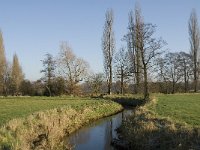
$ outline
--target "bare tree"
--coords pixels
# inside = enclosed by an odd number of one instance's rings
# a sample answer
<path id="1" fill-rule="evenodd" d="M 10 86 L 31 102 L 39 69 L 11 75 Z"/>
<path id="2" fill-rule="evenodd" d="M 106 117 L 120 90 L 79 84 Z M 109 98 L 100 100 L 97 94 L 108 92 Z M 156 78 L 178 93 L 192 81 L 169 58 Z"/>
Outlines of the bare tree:
<path id="1" fill-rule="evenodd" d="M 157 64 L 154 69 L 157 74 L 156 78 L 159 85 L 160 85 L 161 91 L 159 92 L 170 93 L 175 93 L 176 90 L 175 89 L 177 83 L 181 83 L 184 82 L 184 87 L 183 91 L 186 92 L 188 92 L 189 81 L 191 80 L 192 72 L 192 65 L 193 65 L 192 61 L 191 57 L 192 58 L 190 54 L 183 52 L 179 52 L 171 53 L 173 52 L 169 52 L 162 56 L 161 58 L 160 56 L 156 61 L 156 65 Z"/>
<path id="2" fill-rule="evenodd" d="M 191 75 L 193 75 L 193 69 L 192 71 L 193 65 L 192 58 L 191 54 L 189 54 L 184 52 L 180 52 L 179 55 L 180 66 L 184 83 L 184 91 L 187 92 L 188 92 L 188 90 L 189 80 L 191 79 Z"/>
<path id="3" fill-rule="evenodd" d="M 5 84 L 4 80 L 5 81 L 4 79 L 6 71 L 6 61 L 5 52 L 2 33 L 0 30 L 0 94 L 3 94 L 4 92 L 4 88 Z"/>
<path id="4" fill-rule="evenodd" d="M 138 4 L 137 6 L 136 4 L 135 9 L 135 25 L 134 30 L 135 36 L 134 40 L 135 38 L 135 52 L 136 70 L 135 68 L 136 80 L 137 82 L 136 83 L 137 87 L 140 87 L 140 83 L 141 83 L 143 76 L 142 78 L 142 73 L 144 76 L 143 72 L 144 74 L 142 67 L 144 67 L 142 63 L 143 63 L 142 60 L 142 54 L 141 47 L 143 46 L 143 42 L 145 41 L 141 40 L 142 37 L 143 27 L 144 22 L 141 14 L 141 10 Z"/>
<path id="5" fill-rule="evenodd" d="M 125 37 L 128 46 L 129 58 L 132 63 L 131 68 L 131 72 L 133 73 L 134 81 L 136 85 L 134 89 L 135 89 L 135 93 L 138 93 L 139 91 L 140 84 L 142 80 L 142 72 L 141 68 L 142 66 L 141 55 L 140 51 L 138 47 L 139 42 L 138 39 L 139 34 L 135 31 L 137 30 L 139 31 L 141 20 L 142 22 L 142 18 L 140 14 L 140 10 L 138 6 L 136 6 L 135 8 L 135 12 L 134 14 L 132 10 L 129 14 L 129 18 L 128 33 Z"/>
<path id="6" fill-rule="evenodd" d="M 137 66 L 140 67 L 143 74 L 143 78 L 144 86 L 143 88 L 144 92 L 144 97 L 145 99 L 149 99 L 148 79 L 148 71 L 153 64 L 153 60 L 162 53 L 161 50 L 165 43 L 161 38 L 157 39 L 158 38 L 153 37 L 156 30 L 154 29 L 156 28 L 155 25 L 144 23 L 144 21 L 142 17 L 141 16 L 141 11 L 139 7 L 137 6 L 135 9 L 135 11 L 136 23 L 134 27 L 135 37 L 135 45 L 137 50 L 138 56 L 136 57 L 140 57 L 140 58 L 137 63 L 142 65 Z M 141 60 L 141 64 L 140 62 Z"/>
<path id="7" fill-rule="evenodd" d="M 195 11 L 193 8 L 193 11 L 192 11 L 190 16 L 188 25 L 189 29 L 189 35 L 190 45 L 190 49 L 192 56 L 193 63 L 194 85 L 194 92 L 197 92 L 198 76 L 198 57 L 200 49 L 200 33 L 198 23 L 197 16 Z"/>
<path id="8" fill-rule="evenodd" d="M 123 47 L 116 53 L 115 57 L 115 61 L 116 73 L 117 78 L 120 78 L 120 93 L 123 94 L 124 94 L 124 84 L 125 80 L 126 80 L 131 76 L 130 69 L 130 65 L 128 52 L 126 52 L 124 47 Z"/>
<path id="9" fill-rule="evenodd" d="M 142 66 L 144 77 L 144 97 L 145 99 L 149 99 L 148 82 L 148 71 L 151 66 L 152 68 L 153 62 L 153 61 L 156 57 L 162 53 L 161 51 L 160 51 L 164 44 L 164 41 L 161 39 L 157 39 L 152 37 L 155 31 L 155 26 L 154 26 L 151 24 L 143 24 L 141 36 L 139 39 L 140 43 L 139 50 L 140 48 L 141 54 Z"/>
<path id="10" fill-rule="evenodd" d="M 19 93 L 19 87 L 24 78 L 24 77 L 21 66 L 20 66 L 18 58 L 16 54 L 14 54 L 13 59 L 12 70 L 11 75 L 12 85 L 12 89 L 13 95 L 18 95 Z"/>
<path id="11" fill-rule="evenodd" d="M 134 13 L 131 11 L 129 14 L 129 20 L 128 29 L 128 33 L 129 34 L 125 35 L 125 39 L 127 42 L 128 53 L 130 62 L 131 62 L 130 65 L 130 71 L 133 75 L 133 78 L 134 82 L 136 85 L 134 89 L 136 94 L 138 93 L 138 89 L 140 82 L 139 72 L 139 68 L 137 64 L 137 61 L 136 60 L 140 58 L 136 57 L 136 49 L 135 42 L 136 44 L 135 37 L 136 39 L 135 34 L 135 28 Z"/>
<path id="12" fill-rule="evenodd" d="M 107 80 L 108 90 L 108 94 L 111 94 L 112 80 L 112 68 L 114 52 L 115 44 L 114 39 L 113 22 L 113 12 L 112 10 L 108 10 L 106 13 L 106 19 L 104 27 L 103 35 L 102 40 L 102 48 L 104 59 L 104 68 Z"/>
<path id="13" fill-rule="evenodd" d="M 91 75 L 90 75 L 87 80 L 86 82 L 89 84 L 91 92 L 93 93 L 91 94 L 95 94 L 96 97 L 98 94 L 101 94 L 102 87 L 104 79 L 104 77 L 103 73 L 96 73 Z"/>
<path id="14" fill-rule="evenodd" d="M 58 60 L 58 64 L 59 70 L 58 70 L 61 76 L 66 80 L 67 84 L 67 86 L 69 94 L 76 94 L 78 89 L 77 84 L 86 76 L 89 66 L 87 62 L 81 58 L 76 57 L 76 56 L 73 52 L 71 48 L 66 42 L 63 42 L 60 47 L 60 51 Z"/>
<path id="15" fill-rule="evenodd" d="M 47 89 L 50 97 L 52 94 L 51 90 L 52 86 L 52 82 L 54 77 L 55 77 L 56 61 L 54 60 L 52 55 L 48 53 L 45 56 L 47 57 L 43 60 L 42 61 L 44 69 L 39 72 L 44 73 L 44 77 L 42 78 L 44 81 L 46 85 L 46 86 Z"/>
<path id="16" fill-rule="evenodd" d="M 171 92 L 173 94 L 175 93 L 175 89 L 176 83 L 180 81 L 182 77 L 182 72 L 180 62 L 181 64 L 180 59 L 179 53 L 167 53 L 165 57 L 166 66 L 165 69 L 166 69 L 165 71 L 166 79 L 172 83 Z"/>
<path id="17" fill-rule="evenodd" d="M 159 56 L 161 57 L 158 57 L 156 61 L 156 65 L 154 66 L 154 70 L 156 73 L 155 79 L 156 78 L 157 80 L 158 85 L 159 83 L 159 92 L 164 93 L 169 93 L 168 90 L 168 82 L 166 72 L 167 69 L 165 68 L 167 67 L 166 64 L 166 60 L 164 56 Z"/>

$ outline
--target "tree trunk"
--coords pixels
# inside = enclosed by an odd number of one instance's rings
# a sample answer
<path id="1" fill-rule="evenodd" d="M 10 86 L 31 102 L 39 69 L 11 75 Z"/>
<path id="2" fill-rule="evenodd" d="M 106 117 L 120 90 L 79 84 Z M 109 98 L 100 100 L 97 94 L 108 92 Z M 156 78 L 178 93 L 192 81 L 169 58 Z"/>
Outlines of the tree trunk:
<path id="1" fill-rule="evenodd" d="M 109 56 L 108 54 L 109 60 L 109 67 L 108 65 L 109 69 L 109 78 L 108 83 L 109 81 L 108 86 L 108 94 L 110 95 L 111 94 L 112 80 L 112 61 L 111 56 L 112 58 L 111 53 L 111 45 L 110 40 L 108 42 L 109 42 L 108 48 L 109 50 Z M 111 39 L 111 34 L 110 32 L 108 37 L 110 37 L 108 38 Z"/>
<path id="2" fill-rule="evenodd" d="M 112 84 L 112 63 L 109 65 L 111 65 L 110 68 L 110 93 L 108 94 L 111 94 Z"/>
<path id="3" fill-rule="evenodd" d="M 149 100 L 149 94 L 148 85 L 147 72 L 147 67 L 148 66 L 144 65 L 144 98 L 145 100 Z"/>
<path id="4" fill-rule="evenodd" d="M 196 60 L 195 58 L 194 69 L 194 91 L 196 94 L 197 90 L 197 67 Z"/>
<path id="5" fill-rule="evenodd" d="M 111 94 L 112 82 L 112 65 L 110 61 L 110 65 L 109 70 L 110 68 L 109 73 L 111 74 L 109 74 L 108 87 L 108 94 L 110 95 Z"/>
<path id="6" fill-rule="evenodd" d="M 108 84 L 108 93 L 110 96 L 111 92 L 111 86 L 109 82 Z"/>
<path id="7" fill-rule="evenodd" d="M 185 86 L 184 90 L 185 88 L 185 93 L 187 93 L 187 87 L 188 83 L 187 85 L 187 79 L 185 79 Z"/>
<path id="8" fill-rule="evenodd" d="M 176 93 L 175 92 L 175 81 L 173 81 L 172 84 L 172 94 Z"/>
<path id="9" fill-rule="evenodd" d="M 123 78 L 124 80 L 124 75 L 122 67 L 121 68 L 121 94 L 124 94 L 124 86 L 123 81 L 124 83 Z"/>
<path id="10" fill-rule="evenodd" d="M 51 93 L 50 87 L 46 86 L 47 89 L 49 93 L 50 98 L 52 96 Z"/>
<path id="11" fill-rule="evenodd" d="M 141 78 L 140 75 L 141 75 L 140 72 L 140 58 L 139 51 L 137 48 L 136 53 L 136 94 L 139 93 L 140 79 Z"/>
<path id="12" fill-rule="evenodd" d="M 186 63 L 184 61 L 184 79 L 185 85 L 184 90 L 185 88 L 185 93 L 187 93 L 187 85 L 188 87 L 187 80 L 187 76 L 186 67 Z"/>

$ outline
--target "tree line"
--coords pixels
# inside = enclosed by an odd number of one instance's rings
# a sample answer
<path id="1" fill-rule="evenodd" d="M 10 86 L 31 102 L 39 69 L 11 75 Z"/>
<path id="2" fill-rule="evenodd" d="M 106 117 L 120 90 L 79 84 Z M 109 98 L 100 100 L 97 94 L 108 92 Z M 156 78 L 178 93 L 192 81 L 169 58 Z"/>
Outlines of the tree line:
<path id="1" fill-rule="evenodd" d="M 105 20 L 102 38 L 102 48 L 104 69 L 104 73 L 93 73 L 89 72 L 89 63 L 76 55 L 70 45 L 66 42 L 62 42 L 60 45 L 60 50 L 57 56 L 55 57 L 48 53 L 44 57 L 42 61 L 43 66 L 41 70 L 42 77 L 36 81 L 32 82 L 24 79 L 24 76 L 16 54 L 14 55 L 12 65 L 6 60 L 2 34 L 0 34 L 0 82 L 1 86 L 0 93 L 2 95 L 23 95 L 40 96 L 44 95 L 48 96 L 73 95 L 91 95 L 95 96 L 103 94 L 119 93 L 121 94 L 132 93 L 134 94 L 143 93 L 145 99 L 149 99 L 149 93 L 154 92 L 164 93 L 187 92 L 198 92 L 199 86 L 198 82 L 200 71 L 199 55 L 200 49 L 200 34 L 197 16 L 195 10 L 192 10 L 188 23 L 188 27 L 190 47 L 190 52 L 171 52 L 166 50 L 167 42 L 160 37 L 155 36 L 157 26 L 151 23 L 146 23 L 142 14 L 140 7 L 136 5 L 134 10 L 128 14 L 128 19 L 127 32 L 122 38 L 123 46 L 117 50 L 115 44 L 115 37 L 113 28 L 114 24 L 114 13 L 112 9 L 108 10 L 105 15 Z"/>
<path id="2" fill-rule="evenodd" d="M 12 63 L 11 63 L 7 60 L 5 56 L 5 52 L 2 33 L 0 30 L 0 95 L 5 95 L 3 96 L 12 95 L 19 95 L 20 93 L 20 88 L 21 82 L 22 82 L 24 78 L 24 74 L 23 74 L 21 66 L 20 66 L 17 54 L 14 54 Z"/>
<path id="3" fill-rule="evenodd" d="M 132 85 L 133 89 L 132 93 L 143 93 L 145 99 L 149 99 L 149 93 L 152 92 L 171 93 L 180 92 L 198 92 L 198 85 L 200 66 L 199 60 L 200 48 L 200 34 L 197 16 L 195 10 L 193 9 L 190 16 L 188 23 L 189 38 L 190 46 L 190 53 L 182 52 L 168 52 L 162 48 L 167 44 L 160 36 L 159 38 L 155 37 L 156 27 L 157 26 L 150 23 L 146 23 L 142 15 L 140 7 L 136 4 L 134 11 L 129 12 L 129 21 L 127 34 L 123 38 L 127 46 L 120 48 L 118 52 L 114 54 L 115 50 L 115 45 L 113 29 L 113 11 L 109 9 L 106 13 L 106 18 L 102 40 L 102 47 L 104 58 L 104 67 L 107 84 L 108 94 L 112 93 L 111 92 L 112 84 L 112 76 L 114 73 L 117 79 L 118 77 L 120 84 L 120 93 L 124 95 L 125 89 L 125 83 L 128 86 Z M 115 70 L 111 68 L 115 65 Z"/>

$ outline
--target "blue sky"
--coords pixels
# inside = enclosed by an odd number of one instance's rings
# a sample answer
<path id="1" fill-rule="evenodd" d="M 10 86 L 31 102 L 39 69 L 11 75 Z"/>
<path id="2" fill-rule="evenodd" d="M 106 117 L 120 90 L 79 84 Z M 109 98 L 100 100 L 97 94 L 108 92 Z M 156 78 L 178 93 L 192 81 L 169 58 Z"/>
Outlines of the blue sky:
<path id="1" fill-rule="evenodd" d="M 116 48 L 119 49 L 121 45 L 126 45 L 121 39 L 127 31 L 128 17 L 128 12 L 133 9 L 136 1 L 134 0 L 56 0 L 58 1 L 52 0 L 2 0 L 0 6 L 0 27 L 3 33 L 6 55 L 8 60 L 12 61 L 13 53 L 17 53 L 24 72 L 27 79 L 34 80 L 38 79 L 42 76 L 40 72 L 42 65 L 41 61 L 47 52 L 57 56 L 59 50 L 59 46 L 62 41 L 67 41 L 73 49 L 76 55 L 83 58 L 89 62 L 91 69 L 95 72 L 103 72 L 103 60 L 101 46 L 101 40 L 105 18 L 105 13 L 107 9 L 112 8 L 114 12 L 114 27 L 116 42 Z M 188 28 L 188 20 L 192 9 L 195 8 L 200 22 L 200 0 L 138 0 L 141 7 L 143 16 L 146 22 L 149 22 L 157 25 L 157 35 L 162 37 L 169 44 L 165 47 L 173 51 L 189 51 Z"/>

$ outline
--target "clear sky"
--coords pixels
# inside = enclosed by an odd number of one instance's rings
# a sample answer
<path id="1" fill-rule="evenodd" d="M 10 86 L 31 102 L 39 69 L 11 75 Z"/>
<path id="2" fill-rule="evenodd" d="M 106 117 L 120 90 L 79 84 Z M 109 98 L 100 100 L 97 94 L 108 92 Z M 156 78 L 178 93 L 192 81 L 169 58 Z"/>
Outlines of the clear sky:
<path id="1" fill-rule="evenodd" d="M 27 79 L 34 80 L 41 78 L 40 70 L 42 69 L 42 64 L 40 60 L 42 60 L 47 52 L 57 57 L 59 50 L 59 46 L 62 41 L 67 41 L 73 49 L 76 55 L 83 58 L 89 62 L 91 69 L 95 72 L 103 72 L 103 60 L 101 46 L 101 40 L 105 18 L 105 13 L 107 9 L 112 8 L 114 12 L 114 27 L 116 42 L 116 48 L 119 49 L 121 45 L 126 45 L 121 39 L 127 31 L 128 17 L 128 12 L 133 9 L 136 1 L 134 0 L 1 0 L 0 5 L 0 27 L 3 33 L 6 55 L 8 60 L 12 61 L 13 53 L 17 53 L 24 72 Z M 169 44 L 165 47 L 173 51 L 189 51 L 188 28 L 188 20 L 192 9 L 195 8 L 197 13 L 200 25 L 200 0 L 138 0 L 141 7 L 143 16 L 146 22 L 149 22 L 157 25 L 157 35 L 162 37 Z"/>

